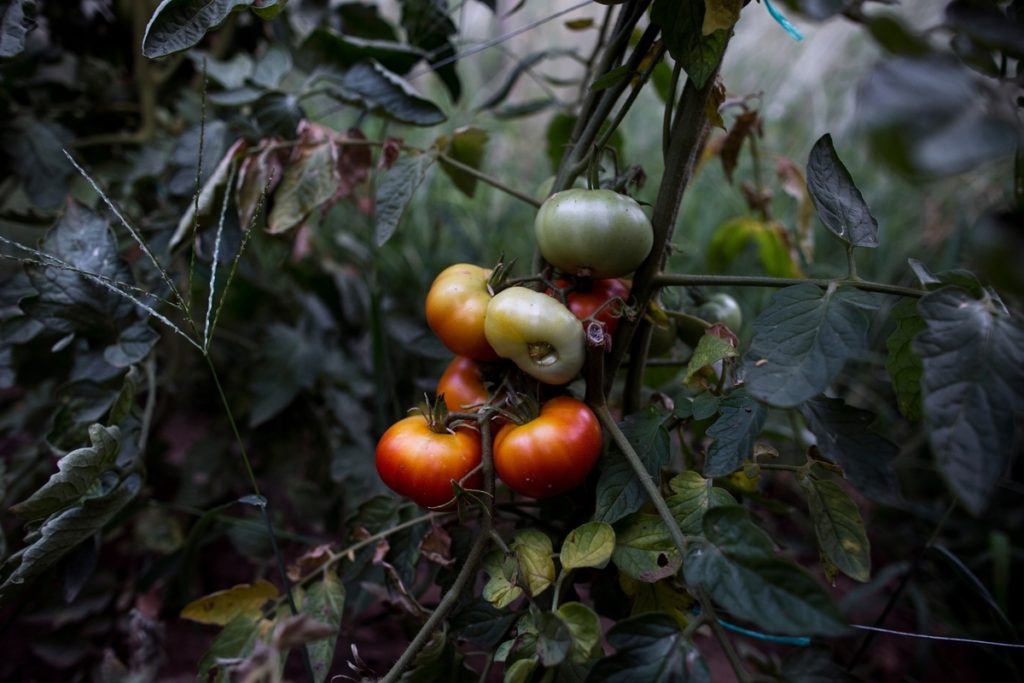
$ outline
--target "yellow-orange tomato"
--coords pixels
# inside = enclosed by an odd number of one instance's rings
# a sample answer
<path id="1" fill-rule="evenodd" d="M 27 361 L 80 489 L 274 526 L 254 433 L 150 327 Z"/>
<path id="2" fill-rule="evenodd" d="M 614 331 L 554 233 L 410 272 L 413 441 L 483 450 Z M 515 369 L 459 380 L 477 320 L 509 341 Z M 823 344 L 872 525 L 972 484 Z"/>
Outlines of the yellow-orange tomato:
<path id="1" fill-rule="evenodd" d="M 455 264 L 442 271 L 433 281 L 426 300 L 426 317 L 428 325 L 447 347 L 456 354 L 478 360 L 497 360 L 498 356 L 485 337 L 484 330 L 485 313 L 492 296 L 488 289 L 488 280 L 492 271 L 471 264 Z"/>
<path id="2" fill-rule="evenodd" d="M 460 427 L 451 432 L 436 432 L 423 415 L 416 415 L 401 420 L 390 427 L 381 438 L 376 449 L 376 467 L 381 478 L 389 488 L 425 507 L 440 507 L 454 498 L 451 480 L 459 481 L 481 463 L 482 455 L 480 433 L 466 427 Z M 463 484 L 468 487 L 480 488 L 481 479 L 478 473 Z"/>
<path id="3" fill-rule="evenodd" d="M 582 402 L 570 397 L 563 396 L 552 399 L 543 405 L 539 416 L 524 424 L 507 424 L 500 429 L 494 440 L 493 453 L 495 467 L 499 476 L 513 491 L 534 498 L 543 498 L 560 494 L 577 486 L 583 482 L 600 456 L 602 445 L 602 436 L 599 422 L 591 410 Z"/>
<path id="4" fill-rule="evenodd" d="M 481 368 L 472 359 L 460 356 L 456 356 L 449 364 L 439 380 L 436 392 L 438 396 L 443 396 L 448 410 L 455 412 L 467 410 L 467 406 L 477 406 L 488 401 L 489 395 L 483 384 Z"/>

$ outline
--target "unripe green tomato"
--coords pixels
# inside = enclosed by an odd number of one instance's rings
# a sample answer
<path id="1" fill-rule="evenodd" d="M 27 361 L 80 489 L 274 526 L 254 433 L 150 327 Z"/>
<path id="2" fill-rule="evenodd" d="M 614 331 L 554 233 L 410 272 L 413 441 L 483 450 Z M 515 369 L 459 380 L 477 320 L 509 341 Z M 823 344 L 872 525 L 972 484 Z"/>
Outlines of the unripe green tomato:
<path id="1" fill-rule="evenodd" d="M 663 326 L 652 324 L 652 331 L 650 343 L 648 349 L 648 354 L 651 358 L 665 355 L 669 353 L 675 344 L 677 336 L 677 332 L 675 322 L 669 318 L 668 324 Z"/>
<path id="2" fill-rule="evenodd" d="M 520 369 L 541 381 L 550 384 L 564 384 L 572 380 L 582 369 L 585 355 L 585 339 L 582 324 L 569 309 L 552 297 L 523 287 L 510 287 L 496 294 L 488 305 L 485 316 L 484 329 L 487 341 L 499 356 L 512 360 Z"/>
<path id="3" fill-rule="evenodd" d="M 538 247 L 544 259 L 566 273 L 599 279 L 621 277 L 634 271 L 649 254 L 653 245 L 653 227 L 639 204 L 630 197 L 608 190 L 569 189 L 552 195 L 539 208 L 535 221 L 535 231 Z"/>
<path id="4" fill-rule="evenodd" d="M 743 322 L 742 311 L 737 301 L 728 294 L 719 292 L 709 296 L 705 303 L 698 307 L 695 312 L 697 316 L 711 323 L 721 323 L 734 332 L 739 332 Z"/>

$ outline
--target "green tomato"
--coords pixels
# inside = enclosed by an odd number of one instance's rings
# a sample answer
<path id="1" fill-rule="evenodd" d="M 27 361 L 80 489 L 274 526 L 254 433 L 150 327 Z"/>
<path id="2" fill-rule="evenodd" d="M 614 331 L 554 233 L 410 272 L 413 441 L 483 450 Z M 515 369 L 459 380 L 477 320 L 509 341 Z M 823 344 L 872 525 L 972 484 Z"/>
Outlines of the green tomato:
<path id="1" fill-rule="evenodd" d="M 707 301 L 696 309 L 695 314 L 699 317 L 712 323 L 721 323 L 734 332 L 739 332 L 743 322 L 742 311 L 737 301 L 727 293 L 715 293 L 708 297 Z"/>
<path id="2" fill-rule="evenodd" d="M 552 195 L 540 207 L 535 220 L 535 234 L 540 252 L 547 261 L 568 274 L 600 279 L 621 277 L 634 271 L 649 254 L 653 245 L 653 227 L 637 202 L 627 196 L 607 190 L 569 189 Z"/>
<path id="3" fill-rule="evenodd" d="M 485 337 L 498 355 L 511 360 L 526 373 L 547 384 L 566 384 L 582 370 L 585 354 L 585 339 L 582 324 L 569 309 L 552 297 L 523 287 L 510 287 L 500 292 L 492 298 L 487 307 L 484 324 Z"/>

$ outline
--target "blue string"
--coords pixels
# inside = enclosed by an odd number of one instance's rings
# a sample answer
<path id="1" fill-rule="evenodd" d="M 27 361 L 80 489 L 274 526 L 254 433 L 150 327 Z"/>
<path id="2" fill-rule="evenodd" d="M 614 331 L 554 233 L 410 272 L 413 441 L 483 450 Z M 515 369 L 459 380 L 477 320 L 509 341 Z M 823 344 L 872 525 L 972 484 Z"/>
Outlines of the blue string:
<path id="1" fill-rule="evenodd" d="M 722 626 L 727 629 L 753 638 L 775 643 L 802 646 L 806 646 L 811 644 L 811 638 L 803 636 L 784 636 L 767 634 L 755 631 L 718 619 L 718 623 Z"/>
<path id="2" fill-rule="evenodd" d="M 780 24 L 789 35 L 797 41 L 802 41 L 803 36 L 799 30 L 771 4 L 771 0 L 763 0 L 768 11 L 778 24 Z"/>

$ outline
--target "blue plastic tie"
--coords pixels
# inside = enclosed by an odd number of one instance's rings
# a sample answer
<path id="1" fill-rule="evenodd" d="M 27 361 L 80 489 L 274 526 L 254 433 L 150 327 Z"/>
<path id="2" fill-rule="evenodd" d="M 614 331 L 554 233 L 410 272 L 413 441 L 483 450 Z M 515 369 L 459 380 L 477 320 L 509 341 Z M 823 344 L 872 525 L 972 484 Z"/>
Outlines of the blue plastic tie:
<path id="1" fill-rule="evenodd" d="M 771 0 L 763 0 L 768 11 L 777 23 L 793 38 L 797 41 L 802 41 L 803 37 L 802 33 L 784 16 L 771 4 Z"/>

